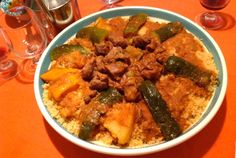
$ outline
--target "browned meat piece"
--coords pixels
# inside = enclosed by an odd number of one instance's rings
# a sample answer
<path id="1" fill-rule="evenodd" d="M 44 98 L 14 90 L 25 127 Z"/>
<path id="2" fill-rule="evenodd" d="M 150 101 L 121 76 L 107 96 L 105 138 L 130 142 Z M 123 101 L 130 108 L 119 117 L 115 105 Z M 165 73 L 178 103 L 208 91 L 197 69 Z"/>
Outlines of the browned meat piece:
<path id="1" fill-rule="evenodd" d="M 97 56 L 96 59 L 96 67 L 99 72 L 101 72 L 105 73 L 107 71 L 105 67 L 104 61 L 104 57 L 102 56 Z"/>
<path id="2" fill-rule="evenodd" d="M 124 49 L 128 46 L 128 40 L 123 37 L 115 36 L 109 36 L 109 40 L 111 41 L 114 46 L 118 47 L 118 46 Z"/>
<path id="3" fill-rule="evenodd" d="M 151 42 L 150 38 L 143 36 L 135 36 L 133 39 L 132 45 L 134 45 L 134 46 L 144 50 L 149 43 Z"/>
<path id="4" fill-rule="evenodd" d="M 124 87 L 125 100 L 126 99 L 128 101 L 136 101 L 140 96 L 139 90 L 138 90 L 137 86 L 133 86 L 135 85 L 132 86 L 128 86 Z"/>
<path id="5" fill-rule="evenodd" d="M 141 73 L 143 77 L 150 80 L 157 79 L 161 76 L 162 66 L 160 64 L 156 63 L 152 63 L 150 64 L 144 69 L 143 69 Z"/>
<path id="6" fill-rule="evenodd" d="M 108 88 L 108 76 L 105 74 L 101 73 L 97 71 L 95 73 L 94 71 L 94 76 L 90 82 L 90 88 L 93 89 L 97 90 L 99 91 L 104 90 Z"/>
<path id="7" fill-rule="evenodd" d="M 160 47 L 160 43 L 158 43 L 156 39 L 152 38 L 149 44 L 147 45 L 146 46 L 146 50 L 149 50 L 147 51 L 152 52 L 156 49 L 158 48 L 156 47 Z"/>
<path id="8" fill-rule="evenodd" d="M 149 53 L 145 55 L 144 55 L 140 62 L 139 68 L 140 68 L 141 73 L 142 77 L 150 80 L 157 79 L 161 76 L 161 71 L 162 73 L 163 66 L 156 61 L 156 55 L 153 53 Z"/>
<path id="9" fill-rule="evenodd" d="M 96 52 L 95 51 L 96 55 L 101 55 L 106 56 L 104 55 L 108 54 L 109 51 L 113 48 L 113 44 L 109 41 L 105 41 L 105 42 L 97 44 L 95 44 Z"/>
<path id="10" fill-rule="evenodd" d="M 113 76 L 119 76 L 123 75 L 128 67 L 128 64 L 118 61 L 119 62 L 115 62 L 105 65 L 105 66 L 109 73 Z"/>
<path id="11" fill-rule="evenodd" d="M 138 89 L 138 88 L 140 84 L 143 80 L 139 72 L 138 67 L 134 66 L 132 66 L 128 69 L 130 70 L 124 75 L 123 76 L 121 80 L 121 84 L 123 88 L 124 92 L 125 99 L 128 101 L 137 101 L 140 97 L 140 93 Z"/>
<path id="12" fill-rule="evenodd" d="M 166 51 L 162 50 L 164 51 L 160 51 L 160 50 L 161 49 L 157 50 L 161 52 L 156 53 L 156 49 L 154 53 L 156 54 L 156 59 L 159 63 L 164 64 L 167 60 L 169 56 L 171 56 L 171 54 L 170 54 Z"/>
<path id="13" fill-rule="evenodd" d="M 92 57 L 85 65 L 82 69 L 81 71 L 81 75 L 84 80 L 90 80 L 93 74 L 95 63 L 95 58 Z"/>
<path id="14" fill-rule="evenodd" d="M 123 88 L 121 84 L 120 83 L 120 82 L 115 81 L 109 78 L 109 87 L 113 87 L 120 91 L 123 91 Z"/>
<path id="15" fill-rule="evenodd" d="M 104 61 L 106 63 L 110 63 L 118 61 L 121 61 L 126 63 L 129 64 L 130 62 L 129 56 L 127 54 L 123 53 L 123 49 L 120 47 L 113 47 L 111 51 L 105 56 Z"/>
<path id="16" fill-rule="evenodd" d="M 92 99 L 93 98 L 96 96 L 97 92 L 96 90 L 91 90 L 90 92 L 89 90 L 89 94 L 88 92 L 84 98 L 84 101 L 87 105 Z"/>

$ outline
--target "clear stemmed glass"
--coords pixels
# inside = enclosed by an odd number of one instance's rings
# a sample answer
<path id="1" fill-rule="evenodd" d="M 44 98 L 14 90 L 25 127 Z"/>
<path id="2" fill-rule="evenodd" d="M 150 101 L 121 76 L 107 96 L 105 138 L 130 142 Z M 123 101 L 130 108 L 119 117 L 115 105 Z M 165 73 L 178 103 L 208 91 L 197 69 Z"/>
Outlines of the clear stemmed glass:
<path id="1" fill-rule="evenodd" d="M 102 0 L 105 4 L 105 6 L 100 10 L 112 8 L 120 6 L 121 5 L 117 5 L 118 1 L 119 2 L 123 0 Z"/>
<path id="2" fill-rule="evenodd" d="M 9 55 L 12 50 L 12 46 L 10 40 L 6 37 L 4 32 L 3 31 L 3 30 L 0 25 L 0 80 L 8 80 L 14 77 L 18 74 L 18 65 L 16 61 L 12 59 L 9 59 Z"/>
<path id="3" fill-rule="evenodd" d="M 20 72 L 27 80 L 31 80 L 33 81 L 34 74 L 36 67 L 37 62 L 41 54 L 45 48 L 47 44 L 47 38 L 44 31 L 41 26 L 41 25 L 34 12 L 29 8 L 25 6 L 18 6 L 20 7 L 13 8 L 10 10 L 12 14 L 4 14 L 0 17 L 0 21 L 3 21 L 3 25 L 1 22 L 1 24 L 12 44 L 12 51 L 15 55 L 23 60 L 19 67 Z"/>
<path id="4" fill-rule="evenodd" d="M 212 29 L 214 30 L 219 29 L 225 26 L 227 22 L 225 18 L 224 18 L 220 12 L 216 12 L 216 10 L 220 10 L 226 7 L 230 1 L 231 0 L 200 0 L 201 5 L 209 10 L 209 11 L 203 13 L 196 17 L 197 22 L 202 26 L 207 29 Z"/>

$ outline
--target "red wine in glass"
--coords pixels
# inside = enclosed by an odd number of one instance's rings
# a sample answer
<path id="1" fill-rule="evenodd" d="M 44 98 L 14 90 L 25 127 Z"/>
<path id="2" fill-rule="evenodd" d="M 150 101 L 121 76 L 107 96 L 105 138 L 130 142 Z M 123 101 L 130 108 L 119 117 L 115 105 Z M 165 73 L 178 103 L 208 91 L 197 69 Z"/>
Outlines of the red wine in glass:
<path id="1" fill-rule="evenodd" d="M 230 0 L 200 0 L 201 5 L 207 9 L 212 11 L 209 11 L 205 12 L 199 16 L 199 21 L 201 25 L 207 29 L 219 29 L 226 25 L 226 21 L 222 15 L 218 12 L 216 12 L 216 10 L 220 10 L 227 6 Z"/>
<path id="2" fill-rule="evenodd" d="M 206 8 L 210 10 L 219 10 L 224 8 L 228 4 L 230 0 L 200 0 L 201 5 Z"/>

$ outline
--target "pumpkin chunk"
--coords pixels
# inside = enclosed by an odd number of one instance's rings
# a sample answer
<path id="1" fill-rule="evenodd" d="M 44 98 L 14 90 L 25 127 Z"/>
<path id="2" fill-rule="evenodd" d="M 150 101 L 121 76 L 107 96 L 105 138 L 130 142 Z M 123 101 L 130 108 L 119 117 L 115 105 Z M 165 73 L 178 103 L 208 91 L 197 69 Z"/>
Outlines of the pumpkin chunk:
<path id="1" fill-rule="evenodd" d="M 81 77 L 80 77 L 79 73 L 67 73 L 61 77 L 54 82 L 49 86 L 49 91 L 52 96 L 56 101 L 60 101 L 64 95 L 65 96 L 68 92 L 70 92 L 78 88 L 81 81 Z"/>
<path id="2" fill-rule="evenodd" d="M 115 104 L 111 110 L 106 115 L 106 117 L 104 121 L 104 127 L 108 129 L 113 137 L 118 139 L 118 144 L 123 145 L 129 142 L 134 126 L 135 116 L 135 107 L 133 104 L 129 103 L 117 103 L 119 104 Z"/>
<path id="3" fill-rule="evenodd" d="M 79 69 L 69 68 L 54 68 L 52 69 L 51 69 L 41 75 L 40 78 L 47 82 L 54 81 L 61 77 L 62 76 L 69 72 L 77 72 L 78 70 Z"/>

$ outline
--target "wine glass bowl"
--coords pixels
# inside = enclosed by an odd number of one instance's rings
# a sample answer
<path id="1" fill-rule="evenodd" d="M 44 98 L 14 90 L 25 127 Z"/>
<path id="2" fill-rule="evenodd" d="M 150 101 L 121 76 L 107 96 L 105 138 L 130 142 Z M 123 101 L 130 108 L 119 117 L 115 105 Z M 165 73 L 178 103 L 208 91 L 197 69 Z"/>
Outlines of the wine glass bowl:
<path id="1" fill-rule="evenodd" d="M 8 80 L 14 77 L 18 74 L 18 63 L 14 60 L 9 58 L 10 53 L 12 50 L 12 46 L 10 41 L 5 35 L 5 34 L 4 30 L 0 27 L 0 80 Z"/>
<path id="2" fill-rule="evenodd" d="M 2 27 L 5 29 L 6 35 L 11 40 L 12 46 L 12 53 L 16 56 L 23 60 L 23 62 L 21 63 L 19 68 L 21 73 L 29 79 L 33 81 L 34 74 L 36 67 L 37 62 L 41 54 L 46 47 L 47 43 L 47 38 L 45 33 L 41 25 L 34 12 L 29 8 L 25 6 L 18 6 L 20 7 L 12 8 L 13 11 L 14 9 L 14 15 L 3 14 L 0 20 L 3 21 Z"/>
<path id="3" fill-rule="evenodd" d="M 18 10 L 19 14 L 15 16 L 5 15 L 6 25 L 7 29 L 7 33 L 10 39 L 15 39 L 10 41 L 12 41 L 13 49 L 13 53 L 17 56 L 21 58 L 32 58 L 36 56 L 38 54 L 42 52 L 42 51 L 46 46 L 47 41 L 46 38 L 45 34 L 40 26 L 38 19 L 37 20 L 34 13 L 30 8 L 24 7 L 19 7 Z"/>
<path id="4" fill-rule="evenodd" d="M 216 12 L 226 7 L 230 1 L 231 0 L 200 0 L 200 4 L 205 8 L 209 10 L 199 15 L 196 19 L 199 24 L 205 28 L 208 29 L 216 30 L 224 27 L 227 23 L 226 19 L 224 18 L 220 12 Z"/>
<path id="5" fill-rule="evenodd" d="M 200 0 L 201 5 L 206 8 L 210 10 L 220 10 L 226 7 L 230 1 L 231 0 Z"/>

